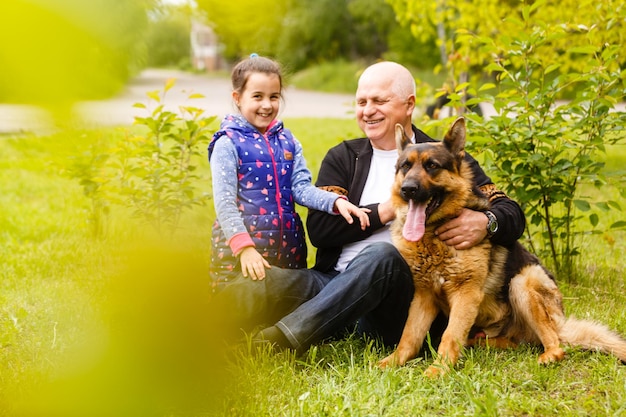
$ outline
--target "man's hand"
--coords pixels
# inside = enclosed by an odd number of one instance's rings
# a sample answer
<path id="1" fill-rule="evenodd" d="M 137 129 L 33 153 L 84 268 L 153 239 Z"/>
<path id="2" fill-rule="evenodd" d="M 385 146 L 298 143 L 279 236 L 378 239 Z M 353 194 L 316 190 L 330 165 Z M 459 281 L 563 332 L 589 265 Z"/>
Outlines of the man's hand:
<path id="1" fill-rule="evenodd" d="M 254 247 L 246 247 L 241 252 L 239 256 L 243 276 L 246 277 L 250 276 L 251 280 L 262 280 L 266 277 L 265 268 L 270 268 L 272 267 Z"/>
<path id="2" fill-rule="evenodd" d="M 362 230 L 365 230 L 370 224 L 368 214 L 371 210 L 364 208 L 360 208 L 347 200 L 343 198 L 337 198 L 335 201 L 334 207 L 339 214 L 343 216 L 346 221 L 350 224 L 352 224 L 354 220 L 353 221 L 352 214 L 359 219 Z"/>
<path id="3" fill-rule="evenodd" d="M 445 223 L 434 231 L 442 242 L 457 249 L 469 249 L 482 241 L 487 235 L 487 224 L 488 220 L 486 216 L 483 212 L 467 209 L 463 209 L 459 216 Z"/>

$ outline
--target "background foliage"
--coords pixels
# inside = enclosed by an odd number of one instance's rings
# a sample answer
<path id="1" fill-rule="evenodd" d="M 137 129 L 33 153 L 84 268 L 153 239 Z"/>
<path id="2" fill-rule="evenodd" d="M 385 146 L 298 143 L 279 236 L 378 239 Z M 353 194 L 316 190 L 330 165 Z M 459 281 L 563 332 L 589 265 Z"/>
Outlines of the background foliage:
<path id="1" fill-rule="evenodd" d="M 190 17 L 192 13 L 189 6 L 183 7 L 168 6 L 160 5 L 148 13 L 149 18 L 148 25 L 144 35 L 144 39 L 146 44 L 146 66 L 159 68 L 170 67 L 184 69 L 190 69 L 190 59 L 191 53 L 190 38 L 191 24 Z"/>
<path id="2" fill-rule="evenodd" d="M 145 62 L 145 48 L 141 40 L 147 24 L 147 10 L 155 4 L 154 0 L 95 0 L 87 2 L 80 0 L 16 0 L 3 3 L 0 15 L 0 60 L 3 75 L 0 79 L 0 102 L 29 103 L 54 107 L 80 100 L 108 97 L 120 90 L 126 82 Z"/>
<path id="3" fill-rule="evenodd" d="M 409 27 L 414 37 L 427 44 L 436 43 L 440 50 L 440 67 L 449 74 L 449 83 L 452 90 L 461 82 L 467 81 L 463 73 L 479 78 L 491 75 L 483 70 L 492 60 L 492 51 L 482 49 L 479 41 L 459 41 L 459 36 L 470 32 L 478 39 L 487 38 L 496 39 L 512 37 L 519 34 L 520 27 L 516 22 L 532 16 L 532 25 L 561 27 L 567 35 L 553 40 L 550 46 L 534 50 L 534 55 L 547 62 L 557 65 L 559 73 L 566 73 L 571 70 L 578 71 L 584 69 L 586 56 L 578 52 L 577 47 L 589 45 L 618 45 L 617 54 L 622 65 L 626 59 L 626 46 L 623 42 L 626 36 L 626 7 L 619 0 L 581 1 L 567 0 L 563 1 L 543 0 L 529 2 L 523 1 L 499 1 L 495 0 L 481 1 L 447 0 L 435 2 L 424 0 L 389 0 L 400 23 Z"/>
<path id="4" fill-rule="evenodd" d="M 433 56 L 434 46 L 410 38 L 410 34 L 396 23 L 394 11 L 384 0 L 278 0 L 260 8 L 252 1 L 242 3 L 242 7 L 235 12 L 226 0 L 198 0 L 198 7 L 206 13 L 208 23 L 213 27 L 223 43 L 225 58 L 234 61 L 253 52 L 273 56 L 294 72 L 310 66 L 333 60 L 360 60 L 370 62 L 386 55 L 410 65 L 431 69 L 437 57 Z"/>

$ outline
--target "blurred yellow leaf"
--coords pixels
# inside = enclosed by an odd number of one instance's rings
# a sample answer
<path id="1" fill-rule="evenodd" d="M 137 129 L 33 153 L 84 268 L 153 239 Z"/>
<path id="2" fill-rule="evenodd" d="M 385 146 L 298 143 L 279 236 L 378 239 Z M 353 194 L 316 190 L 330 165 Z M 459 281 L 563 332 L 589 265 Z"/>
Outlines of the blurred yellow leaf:
<path id="1" fill-rule="evenodd" d="M 148 96 L 148 97 L 157 102 L 161 102 L 160 91 L 156 90 L 155 91 L 151 91 L 145 94 Z"/>
<path id="2" fill-rule="evenodd" d="M 168 78 L 165 85 L 164 90 L 166 92 L 172 88 L 175 84 L 176 82 L 176 78 Z"/>

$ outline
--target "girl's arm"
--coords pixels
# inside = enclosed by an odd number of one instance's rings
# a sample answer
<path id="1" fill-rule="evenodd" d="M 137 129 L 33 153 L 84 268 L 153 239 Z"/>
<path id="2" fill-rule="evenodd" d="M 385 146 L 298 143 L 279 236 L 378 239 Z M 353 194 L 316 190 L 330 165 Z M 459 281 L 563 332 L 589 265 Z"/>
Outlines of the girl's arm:
<path id="1" fill-rule="evenodd" d="M 224 137 L 216 142 L 211 156 L 210 163 L 212 178 L 213 199 L 217 218 L 230 247 L 235 255 L 239 254 L 244 247 L 255 246 L 249 235 L 237 206 L 237 190 L 238 184 L 237 169 L 237 153 L 235 148 L 231 141 Z"/>
<path id="2" fill-rule="evenodd" d="M 379 214 L 380 204 L 374 204 L 366 206 L 372 210 L 369 214 L 370 227 L 363 230 L 355 225 L 350 225 L 335 216 L 331 216 L 324 212 L 316 210 L 309 210 L 307 218 L 307 229 L 312 244 L 318 248 L 337 248 L 353 242 L 364 240 L 377 230 L 385 226 L 384 221 Z M 320 186 L 330 187 L 340 190 L 346 196 L 350 195 L 352 178 L 354 174 L 351 170 L 349 158 L 345 142 L 330 149 L 322 161 L 316 184 Z M 352 202 L 358 204 L 357 200 Z"/>
<path id="3" fill-rule="evenodd" d="M 210 161 L 211 167 L 214 205 L 217 217 L 229 245 L 235 256 L 239 256 L 243 277 L 249 277 L 253 280 L 263 280 L 266 275 L 265 269 L 272 268 L 269 264 L 257 250 L 246 228 L 236 203 L 236 199 L 238 183 L 237 170 L 237 151 L 230 140 L 224 139 L 216 142 Z"/>
<path id="4" fill-rule="evenodd" d="M 303 152 L 302 144 L 294 137 L 295 147 L 295 152 L 293 161 L 292 186 L 292 192 L 296 203 L 306 207 L 329 213 L 334 213 L 333 207 L 336 199 L 340 196 L 320 189 L 316 187 L 312 184 L 312 175 L 307 167 Z"/>
<path id="5" fill-rule="evenodd" d="M 346 198 L 331 192 L 320 189 L 313 185 L 312 180 L 312 176 L 306 165 L 306 161 L 303 154 L 303 149 L 299 141 L 294 136 L 295 147 L 294 164 L 292 178 L 292 190 L 295 202 L 300 205 L 317 210 L 333 214 L 339 214 L 345 219 L 348 224 L 353 224 L 352 216 L 357 217 L 362 230 L 369 226 L 369 219 L 367 215 L 371 210 L 359 207 L 349 202 Z"/>

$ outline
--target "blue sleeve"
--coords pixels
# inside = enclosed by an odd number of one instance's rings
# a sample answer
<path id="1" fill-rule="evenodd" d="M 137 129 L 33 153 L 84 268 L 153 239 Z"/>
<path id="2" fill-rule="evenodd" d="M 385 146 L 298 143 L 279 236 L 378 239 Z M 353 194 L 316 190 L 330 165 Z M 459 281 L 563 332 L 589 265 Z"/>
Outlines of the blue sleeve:
<path id="1" fill-rule="evenodd" d="M 211 173 L 212 177 L 213 200 L 217 218 L 227 240 L 237 233 L 247 232 L 240 212 L 237 207 L 237 189 L 238 185 L 237 166 L 237 152 L 233 143 L 227 137 L 223 137 L 215 143 L 210 160 Z"/>
<path id="2" fill-rule="evenodd" d="M 302 206 L 333 214 L 333 210 L 334 204 L 339 195 L 318 188 L 313 185 L 311 173 L 307 167 L 303 153 L 303 149 L 299 141 L 294 137 L 295 146 L 294 165 L 292 176 L 292 190 L 295 202 Z"/>

